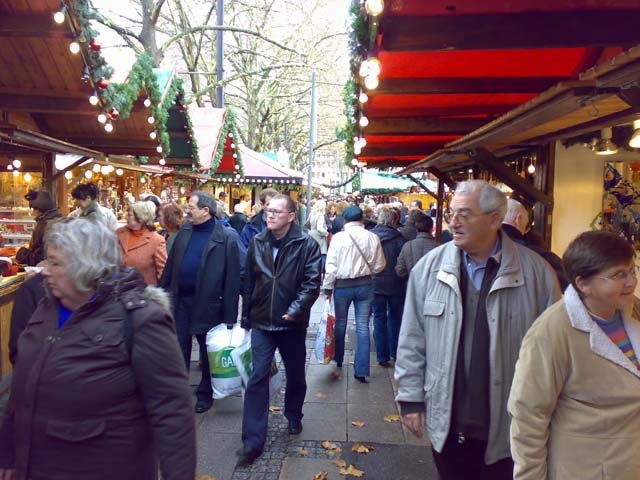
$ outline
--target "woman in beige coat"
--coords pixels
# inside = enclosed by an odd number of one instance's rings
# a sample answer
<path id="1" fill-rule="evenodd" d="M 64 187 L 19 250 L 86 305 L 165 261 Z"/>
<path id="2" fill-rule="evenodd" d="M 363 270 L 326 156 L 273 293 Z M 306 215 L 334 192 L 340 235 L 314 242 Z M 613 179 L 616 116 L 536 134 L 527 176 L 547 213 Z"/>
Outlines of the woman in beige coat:
<path id="1" fill-rule="evenodd" d="M 155 215 L 155 205 L 151 202 L 144 201 L 133 203 L 130 207 L 127 216 L 127 225 L 118 229 L 116 232 L 121 250 L 123 264 L 135 268 L 143 275 L 145 282 L 149 285 L 157 286 L 158 281 L 162 274 L 167 260 L 167 251 L 165 239 L 155 231 L 154 219 Z"/>
<path id="2" fill-rule="evenodd" d="M 571 284 L 567 289 L 564 298 L 552 306 L 537 319 L 523 341 L 507 408 L 511 416 L 511 449 L 515 464 L 514 479 L 593 480 L 636 480 L 640 478 L 640 372 L 636 355 L 640 352 L 640 302 L 633 294 L 637 281 L 633 249 L 620 237 L 612 233 L 599 231 L 582 233 L 569 246 L 562 260 Z"/>

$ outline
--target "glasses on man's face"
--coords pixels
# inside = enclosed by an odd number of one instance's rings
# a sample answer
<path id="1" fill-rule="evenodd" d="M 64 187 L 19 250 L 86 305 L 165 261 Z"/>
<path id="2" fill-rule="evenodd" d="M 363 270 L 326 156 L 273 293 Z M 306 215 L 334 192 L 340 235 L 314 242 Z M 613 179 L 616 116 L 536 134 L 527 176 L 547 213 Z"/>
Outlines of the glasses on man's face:
<path id="1" fill-rule="evenodd" d="M 201 208 L 196 205 L 194 205 L 188 204 L 186 207 L 187 210 L 191 211 L 195 210 L 199 210 Z"/>
<path id="2" fill-rule="evenodd" d="M 267 216 L 279 216 L 285 214 L 292 213 L 289 211 L 282 211 L 274 209 L 265 209 L 265 212 Z"/>
<path id="3" fill-rule="evenodd" d="M 461 209 L 457 210 L 451 209 L 447 209 L 443 214 L 445 221 L 449 224 L 453 222 L 455 217 L 460 224 L 467 224 L 471 222 L 475 219 L 480 216 L 487 215 L 494 211 L 487 212 L 475 213 L 468 209 Z"/>
<path id="4" fill-rule="evenodd" d="M 612 275 L 608 276 L 594 276 L 597 278 L 606 280 L 622 284 L 626 284 L 628 282 L 637 280 L 637 267 L 633 266 L 630 270 L 626 271 L 622 270 L 617 272 Z"/>

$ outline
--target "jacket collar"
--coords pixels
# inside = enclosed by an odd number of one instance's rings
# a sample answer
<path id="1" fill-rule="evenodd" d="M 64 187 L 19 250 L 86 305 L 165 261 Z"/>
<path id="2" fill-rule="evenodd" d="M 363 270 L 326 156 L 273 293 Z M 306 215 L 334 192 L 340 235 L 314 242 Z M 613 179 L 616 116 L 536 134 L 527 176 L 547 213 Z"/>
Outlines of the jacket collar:
<path id="1" fill-rule="evenodd" d="M 117 230 L 116 232 L 123 251 L 127 251 L 128 244 L 128 240 L 131 234 L 131 232 L 127 226 Z M 146 229 L 141 236 L 139 241 L 128 250 L 136 249 L 140 247 L 149 243 L 151 237 L 154 232 L 151 231 L 144 227 L 142 227 Z"/>
<path id="2" fill-rule="evenodd" d="M 303 240 L 305 236 L 300 226 L 294 221 L 292 224 L 288 233 L 288 239 L 285 245 L 293 241 Z M 268 230 L 266 229 L 253 237 L 258 241 L 265 242 L 269 242 Z"/>
<path id="3" fill-rule="evenodd" d="M 214 220 L 214 227 L 210 239 L 210 241 L 218 243 L 223 243 L 224 241 L 223 227 L 221 222 L 217 217 L 212 217 Z M 181 228 L 189 232 L 189 235 L 191 235 L 193 231 L 193 224 L 190 222 L 186 222 Z"/>
<path id="4" fill-rule="evenodd" d="M 589 343 L 591 351 L 600 356 L 626 369 L 637 377 L 640 377 L 640 370 L 626 357 L 622 351 L 593 320 L 590 314 L 578 294 L 573 285 L 569 285 L 564 294 L 564 305 L 572 327 L 589 334 Z M 624 326 L 633 348 L 635 352 L 640 352 L 640 322 L 633 317 L 631 311 L 622 312 Z M 634 302 L 634 314 L 638 307 L 637 302 Z"/>
<path id="5" fill-rule="evenodd" d="M 258 231 L 262 231 L 263 227 L 263 218 L 264 214 L 262 210 L 252 217 L 249 221 Z"/>

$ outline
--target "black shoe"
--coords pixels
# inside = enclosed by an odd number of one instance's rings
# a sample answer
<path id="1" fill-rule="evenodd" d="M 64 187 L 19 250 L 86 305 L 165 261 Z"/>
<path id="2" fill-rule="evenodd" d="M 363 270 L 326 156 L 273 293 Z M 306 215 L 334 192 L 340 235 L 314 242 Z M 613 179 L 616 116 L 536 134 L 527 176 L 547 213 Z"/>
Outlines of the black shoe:
<path id="1" fill-rule="evenodd" d="M 386 360 L 388 361 L 383 361 L 379 362 L 379 365 L 385 368 L 387 368 L 391 366 L 391 365 L 390 361 Z"/>
<path id="2" fill-rule="evenodd" d="M 213 400 L 211 399 L 198 399 L 196 403 L 195 410 L 196 413 L 203 413 L 207 411 L 211 408 L 213 404 Z"/>
<path id="3" fill-rule="evenodd" d="M 342 362 L 337 362 L 337 368 L 342 368 Z"/>
<path id="4" fill-rule="evenodd" d="M 301 433 L 302 429 L 302 424 L 300 420 L 289 420 L 288 423 L 288 433 L 292 435 L 297 435 Z"/>
<path id="5" fill-rule="evenodd" d="M 361 383 L 367 383 L 366 377 L 362 376 L 358 376 L 354 375 L 354 378 L 360 382 Z"/>
<path id="6" fill-rule="evenodd" d="M 261 450 L 258 450 L 241 448 L 236 452 L 238 456 L 238 460 L 235 467 L 246 467 L 252 465 L 257 458 L 261 456 L 262 452 Z"/>

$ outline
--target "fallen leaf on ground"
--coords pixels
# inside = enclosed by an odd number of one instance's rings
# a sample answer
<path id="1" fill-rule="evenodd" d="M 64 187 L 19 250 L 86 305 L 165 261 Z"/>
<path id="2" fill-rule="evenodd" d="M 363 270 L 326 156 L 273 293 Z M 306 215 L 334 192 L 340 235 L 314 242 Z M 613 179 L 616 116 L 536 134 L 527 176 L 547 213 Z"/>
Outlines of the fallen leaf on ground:
<path id="1" fill-rule="evenodd" d="M 328 441 L 324 440 L 326 441 L 321 442 L 321 446 L 327 450 L 334 450 L 338 448 L 337 444 L 333 442 Z"/>
<path id="2" fill-rule="evenodd" d="M 352 426 L 359 428 L 363 427 L 365 424 L 365 422 L 361 421 L 355 421 L 351 422 Z"/>
<path id="3" fill-rule="evenodd" d="M 370 446 L 371 445 L 361 444 L 356 442 L 352 448 L 352 451 L 359 453 L 369 453 L 369 452 L 374 450 L 374 447 Z"/>
<path id="4" fill-rule="evenodd" d="M 311 453 L 309 451 L 305 449 L 300 449 L 298 453 L 303 456 L 307 456 Z"/>
<path id="5" fill-rule="evenodd" d="M 330 449 L 328 453 L 332 455 L 337 455 L 341 453 L 342 453 L 342 449 L 338 447 L 338 448 L 331 450 Z"/>
<path id="6" fill-rule="evenodd" d="M 333 464 L 341 468 L 346 467 L 346 461 L 342 459 L 338 459 L 333 461 Z"/>
<path id="7" fill-rule="evenodd" d="M 400 421 L 400 415 L 396 414 L 392 414 L 384 416 L 384 420 L 388 422 L 391 422 Z"/>
<path id="8" fill-rule="evenodd" d="M 278 406 L 270 406 L 269 409 L 270 412 L 277 412 L 282 410 L 282 408 Z"/>
<path id="9" fill-rule="evenodd" d="M 324 393 L 320 392 L 315 395 L 318 398 L 326 398 L 328 395 Z"/>
<path id="10" fill-rule="evenodd" d="M 337 371 L 333 371 L 331 375 L 333 379 L 337 380 L 341 379 L 342 375 L 341 372 Z"/>
<path id="11" fill-rule="evenodd" d="M 324 471 L 320 471 L 314 475 L 313 480 L 328 480 L 328 472 Z"/>
<path id="12" fill-rule="evenodd" d="M 347 469 L 343 468 L 340 469 L 339 473 L 342 475 L 351 475 L 355 477 L 361 477 L 364 475 L 364 471 L 359 470 L 357 469 L 352 465 L 350 465 Z"/>

